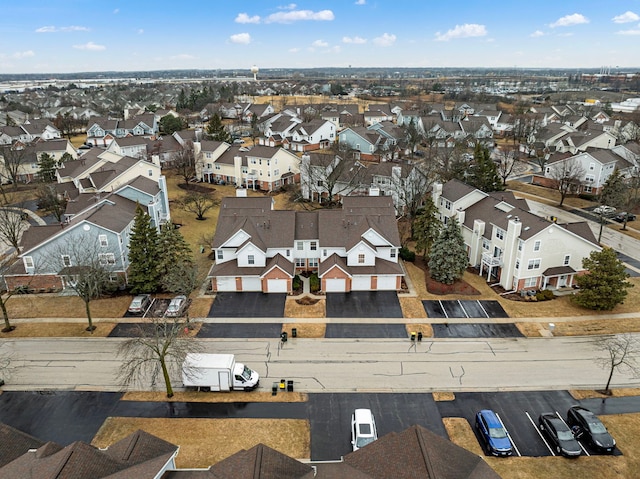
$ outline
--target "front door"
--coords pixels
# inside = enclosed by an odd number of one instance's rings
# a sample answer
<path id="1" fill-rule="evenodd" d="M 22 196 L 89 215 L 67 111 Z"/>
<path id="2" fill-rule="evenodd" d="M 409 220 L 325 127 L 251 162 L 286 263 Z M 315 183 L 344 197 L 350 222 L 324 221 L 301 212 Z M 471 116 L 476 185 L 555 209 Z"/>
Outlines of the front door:
<path id="1" fill-rule="evenodd" d="M 563 288 L 566 287 L 567 283 L 567 275 L 562 275 L 558 277 L 557 287 L 559 288 Z"/>

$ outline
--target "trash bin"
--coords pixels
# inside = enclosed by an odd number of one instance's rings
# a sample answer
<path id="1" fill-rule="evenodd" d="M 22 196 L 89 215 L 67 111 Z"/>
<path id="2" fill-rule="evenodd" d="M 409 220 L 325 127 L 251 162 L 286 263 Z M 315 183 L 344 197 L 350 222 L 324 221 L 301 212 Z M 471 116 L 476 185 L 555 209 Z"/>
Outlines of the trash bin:
<path id="1" fill-rule="evenodd" d="M 416 333 L 415 332 L 411 332 L 410 336 L 410 340 L 413 341 L 415 341 L 416 337 Z"/>
<path id="2" fill-rule="evenodd" d="M 281 336 L 281 341 L 282 343 L 286 343 L 288 338 L 288 333 L 285 331 L 283 331 L 280 336 Z"/>
<path id="3" fill-rule="evenodd" d="M 278 389 L 278 384 L 277 382 L 273 382 L 272 387 L 272 396 L 273 396 L 277 395 Z"/>
<path id="4" fill-rule="evenodd" d="M 288 392 L 292 392 L 294 391 L 293 380 L 288 380 L 287 383 L 287 390 Z"/>
<path id="5" fill-rule="evenodd" d="M 285 379 L 281 379 L 279 385 L 280 389 L 284 390 L 286 386 L 286 381 Z"/>
<path id="6" fill-rule="evenodd" d="M 293 338 L 296 338 L 297 336 L 297 328 L 292 328 L 291 333 Z"/>
<path id="7" fill-rule="evenodd" d="M 420 331 L 419 333 L 418 331 L 417 340 L 419 342 L 421 342 L 423 337 L 423 333 Z"/>

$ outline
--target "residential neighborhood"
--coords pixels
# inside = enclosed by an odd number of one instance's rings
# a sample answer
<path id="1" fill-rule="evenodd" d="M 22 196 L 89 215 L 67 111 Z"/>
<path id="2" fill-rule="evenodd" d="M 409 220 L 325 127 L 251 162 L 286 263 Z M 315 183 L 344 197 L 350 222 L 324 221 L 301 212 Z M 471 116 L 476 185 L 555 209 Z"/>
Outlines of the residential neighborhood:
<path id="1" fill-rule="evenodd" d="M 9 91 L 0 106 L 0 221 L 3 329 L 0 335 L 0 369 L 4 378 L 0 400 L 0 432 L 5 438 L 0 456 L 0 477 L 50 476 L 191 478 L 218 477 L 430 477 L 507 478 L 516 468 L 525 478 L 548 477 L 536 469 L 559 470 L 557 477 L 582 477 L 590 467 L 583 458 L 571 462 L 541 421 L 551 410 L 598 468 L 624 471 L 612 477 L 633 477 L 640 467 L 633 440 L 639 409 L 636 369 L 607 365 L 605 353 L 625 347 L 637 355 L 635 342 L 640 260 L 639 194 L 640 124 L 633 91 L 625 101 L 590 101 L 596 92 L 578 89 L 579 98 L 531 93 L 517 99 L 469 87 L 462 96 L 459 81 L 443 79 L 443 89 L 408 94 L 433 80 L 408 80 L 401 95 L 359 77 L 262 79 L 256 70 L 254 79 L 153 82 L 130 97 L 120 83 L 83 87 L 94 100 L 79 108 L 75 85 L 46 95 Z M 187 388 L 186 354 L 236 355 L 241 368 L 226 380 L 231 383 L 254 371 L 261 379 L 254 390 L 222 392 L 222 370 L 210 386 Z M 616 441 L 605 448 L 571 420 L 575 406 L 588 409 Z M 42 409 L 51 417 L 43 423 L 29 419 Z M 489 431 L 495 428 L 505 441 L 501 447 Z M 30 112 L 12 108 L 24 100 Z"/>

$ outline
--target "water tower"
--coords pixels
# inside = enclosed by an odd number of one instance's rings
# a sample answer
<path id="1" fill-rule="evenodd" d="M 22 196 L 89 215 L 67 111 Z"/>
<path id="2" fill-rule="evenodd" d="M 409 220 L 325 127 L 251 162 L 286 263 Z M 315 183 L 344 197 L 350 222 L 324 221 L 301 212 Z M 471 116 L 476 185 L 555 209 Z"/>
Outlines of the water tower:
<path id="1" fill-rule="evenodd" d="M 252 73 L 254 77 L 254 81 L 257 81 L 257 74 L 259 70 L 259 68 L 255 65 L 254 64 L 251 68 L 251 73 Z"/>

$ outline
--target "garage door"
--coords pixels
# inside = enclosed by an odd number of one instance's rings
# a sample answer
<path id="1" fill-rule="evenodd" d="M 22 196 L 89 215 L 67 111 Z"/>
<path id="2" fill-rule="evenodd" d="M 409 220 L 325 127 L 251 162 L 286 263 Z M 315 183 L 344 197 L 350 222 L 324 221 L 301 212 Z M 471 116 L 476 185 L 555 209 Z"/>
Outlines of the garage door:
<path id="1" fill-rule="evenodd" d="M 235 277 L 217 277 L 217 291 L 236 291 L 236 284 Z"/>
<path id="2" fill-rule="evenodd" d="M 267 281 L 268 293 L 284 293 L 288 292 L 287 283 L 287 279 L 268 279 Z"/>
<path id="3" fill-rule="evenodd" d="M 367 291 L 371 290 L 371 276 L 354 276 L 352 280 L 352 291 Z"/>
<path id="4" fill-rule="evenodd" d="M 342 278 L 336 279 L 327 279 L 325 285 L 325 292 L 345 292 L 346 288 L 346 280 Z"/>
<path id="5" fill-rule="evenodd" d="M 377 283 L 377 290 L 397 290 L 396 281 L 396 276 L 378 276 Z"/>
<path id="6" fill-rule="evenodd" d="M 259 277 L 242 277 L 242 291 L 262 291 L 262 286 L 261 281 Z"/>

